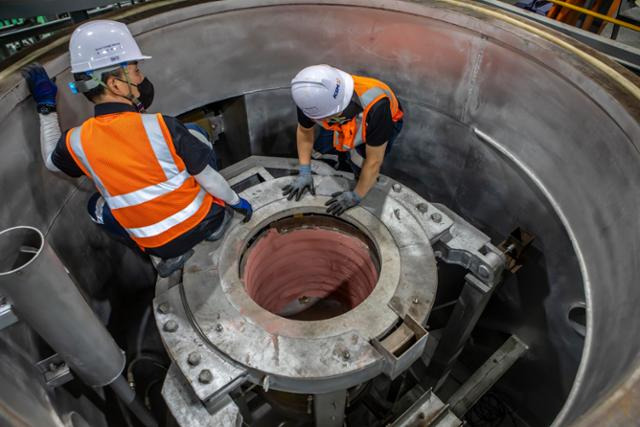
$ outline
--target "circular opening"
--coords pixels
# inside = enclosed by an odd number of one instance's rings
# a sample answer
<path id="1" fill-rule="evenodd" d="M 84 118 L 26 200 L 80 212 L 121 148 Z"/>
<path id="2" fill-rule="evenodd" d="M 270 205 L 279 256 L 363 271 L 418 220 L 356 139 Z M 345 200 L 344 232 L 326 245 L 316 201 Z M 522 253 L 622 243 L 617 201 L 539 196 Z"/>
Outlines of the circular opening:
<path id="1" fill-rule="evenodd" d="M 42 248 L 44 243 L 44 239 L 40 231 L 32 227 L 21 226 L 8 229 L 0 232 L 0 276 L 10 274 L 25 267 L 38 255 Z"/>
<path id="2" fill-rule="evenodd" d="M 583 337 L 585 337 L 586 333 L 586 308 L 584 303 L 580 302 L 572 305 L 569 310 L 568 315 L 568 320 L 570 325 L 577 333 Z"/>
<path id="3" fill-rule="evenodd" d="M 369 296 L 375 287 L 379 276 L 379 256 L 371 239 L 354 226 L 338 218 L 322 215 L 294 215 L 274 222 L 260 232 L 251 240 L 244 253 L 241 264 L 246 290 L 250 297 L 263 308 L 280 316 L 296 320 L 321 320 L 334 317 L 353 309 Z"/>

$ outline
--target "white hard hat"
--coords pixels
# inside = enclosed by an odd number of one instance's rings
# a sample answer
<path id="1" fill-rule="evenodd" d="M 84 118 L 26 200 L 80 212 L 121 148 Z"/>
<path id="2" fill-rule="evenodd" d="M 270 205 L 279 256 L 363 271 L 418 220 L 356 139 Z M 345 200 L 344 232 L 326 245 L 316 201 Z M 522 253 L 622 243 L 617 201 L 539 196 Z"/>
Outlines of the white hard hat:
<path id="1" fill-rule="evenodd" d="M 354 83 L 351 75 L 331 66 L 322 64 L 306 67 L 299 72 L 291 81 L 292 96 L 296 104 L 306 116 L 312 119 L 322 119 L 342 112 L 348 105 L 353 94 Z"/>
<path id="2" fill-rule="evenodd" d="M 81 25 L 71 35 L 69 46 L 71 69 L 72 73 L 77 73 L 115 66 L 124 63 L 152 58 L 142 54 L 137 44 L 126 25 L 117 21 L 105 20 L 94 20 Z"/>

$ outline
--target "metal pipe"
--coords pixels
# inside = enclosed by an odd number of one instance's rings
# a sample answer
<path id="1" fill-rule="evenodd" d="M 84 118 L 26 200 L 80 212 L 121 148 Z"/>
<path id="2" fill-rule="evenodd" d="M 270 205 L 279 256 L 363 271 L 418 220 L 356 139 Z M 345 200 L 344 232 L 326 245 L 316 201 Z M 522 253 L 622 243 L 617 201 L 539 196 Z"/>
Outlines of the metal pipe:
<path id="1" fill-rule="evenodd" d="M 38 229 L 27 226 L 19 226 L 0 231 L 0 292 L 9 298 L 19 318 L 27 323 L 45 340 L 88 385 L 95 387 L 110 385 L 114 390 L 147 426 L 155 425 L 155 421 L 145 422 L 152 418 L 144 409 L 139 406 L 131 407 L 135 394 L 128 386 L 121 374 L 125 365 L 125 356 L 106 329 L 98 320 L 86 302 L 64 266 Z M 128 391 L 123 389 L 123 381 Z"/>
<path id="2" fill-rule="evenodd" d="M 557 0 L 547 0 L 554 4 L 568 8 L 602 20 L 611 23 L 625 27 L 635 31 L 640 31 L 640 27 L 618 19 L 610 17 L 606 15 L 592 11 L 588 9 L 571 4 L 563 1 Z"/>

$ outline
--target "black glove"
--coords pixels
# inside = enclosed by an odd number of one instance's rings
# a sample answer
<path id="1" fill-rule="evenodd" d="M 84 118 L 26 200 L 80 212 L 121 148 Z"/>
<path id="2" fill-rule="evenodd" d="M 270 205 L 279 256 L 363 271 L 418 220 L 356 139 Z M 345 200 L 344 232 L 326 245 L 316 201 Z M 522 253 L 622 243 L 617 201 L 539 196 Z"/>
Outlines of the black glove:
<path id="1" fill-rule="evenodd" d="M 290 200 L 294 198 L 298 202 L 307 188 L 311 194 L 315 196 L 315 190 L 310 165 L 299 165 L 299 175 L 294 179 L 293 183 L 288 185 L 283 188 L 283 196 L 288 196 L 287 199 Z"/>
<path id="2" fill-rule="evenodd" d="M 337 192 L 332 194 L 330 200 L 325 203 L 325 206 L 329 206 L 328 207 L 326 212 L 332 215 L 339 216 L 347 210 L 359 204 L 362 200 L 358 194 L 353 191 L 345 191 L 343 192 Z"/>
<path id="3" fill-rule="evenodd" d="M 23 69 L 22 74 L 26 81 L 30 91 L 38 107 L 38 112 L 45 112 L 55 111 L 56 103 L 57 86 L 55 84 L 49 77 L 45 69 L 39 63 L 33 63 Z"/>

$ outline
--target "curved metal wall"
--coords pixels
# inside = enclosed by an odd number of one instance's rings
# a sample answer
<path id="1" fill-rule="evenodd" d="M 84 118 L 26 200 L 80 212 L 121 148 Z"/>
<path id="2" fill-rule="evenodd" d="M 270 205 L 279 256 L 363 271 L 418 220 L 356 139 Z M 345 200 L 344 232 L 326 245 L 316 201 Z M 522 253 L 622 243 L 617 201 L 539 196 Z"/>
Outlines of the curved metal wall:
<path id="1" fill-rule="evenodd" d="M 518 333 L 533 347 L 529 355 L 509 374 L 508 381 L 520 403 L 529 407 L 538 421 L 551 422 L 572 389 L 556 423 L 563 424 L 583 413 L 625 376 L 640 349 L 636 336 L 640 320 L 633 312 L 640 301 L 640 267 L 635 254 L 640 231 L 637 217 L 640 195 L 635 186 L 640 179 L 640 134 L 637 79 L 606 61 L 584 57 L 586 48 L 557 35 L 544 35 L 537 27 L 472 4 L 450 0 L 417 4 L 392 1 L 241 1 L 205 3 L 153 15 L 129 24 L 143 50 L 155 57 L 142 66 L 157 88 L 155 109 L 173 115 L 218 100 L 243 95 L 261 104 L 286 105 L 288 81 L 302 66 L 323 62 L 383 79 L 397 91 L 406 111 L 406 127 L 386 166 L 386 172 L 433 200 L 445 203 L 498 239 L 519 224 L 536 233 L 539 256 L 534 274 L 505 284 L 495 299 L 501 313 L 486 319 L 495 328 Z M 54 179 L 42 168 L 37 145 L 37 118 L 20 77 L 14 74 L 0 82 L 4 102 L 0 104 L 3 167 L 1 187 L 10 202 L 0 211 L 1 225 L 12 226 L 25 208 L 54 217 L 72 187 L 66 182 Z M 249 119 L 254 125 L 254 151 L 270 151 L 260 144 L 260 136 L 268 132 L 273 120 L 290 121 L 290 132 L 282 138 L 291 141 L 296 116 L 292 106 L 277 113 L 248 108 Z M 61 112 L 66 127 L 79 123 L 91 110 L 86 102 L 62 89 Z M 588 328 L 581 359 L 582 339 L 566 321 L 570 305 L 583 301 L 587 304 Z M 52 58 L 47 65 L 63 85 L 69 78 L 67 54 Z M 477 138 L 473 128 L 489 136 L 495 147 Z M 78 247 L 69 248 L 71 258 L 77 257 Z"/>

